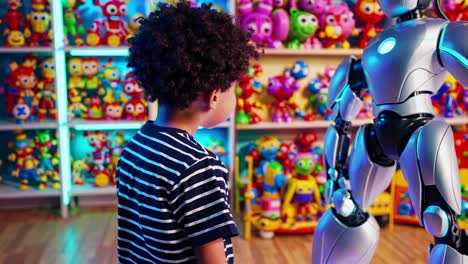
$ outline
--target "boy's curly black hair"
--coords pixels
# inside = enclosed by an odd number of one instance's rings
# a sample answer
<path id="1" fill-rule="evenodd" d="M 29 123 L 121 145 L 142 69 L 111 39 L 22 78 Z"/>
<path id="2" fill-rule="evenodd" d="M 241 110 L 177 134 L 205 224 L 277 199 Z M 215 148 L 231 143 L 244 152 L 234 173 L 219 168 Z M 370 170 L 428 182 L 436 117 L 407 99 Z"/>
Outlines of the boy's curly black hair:
<path id="1" fill-rule="evenodd" d="M 137 35 L 128 40 L 131 45 L 128 61 L 128 66 L 134 69 L 135 76 L 140 85 L 144 88 L 150 101 L 157 100 L 175 110 L 187 108 L 200 94 L 208 94 L 216 89 L 227 90 L 234 81 L 238 79 L 242 72 L 247 70 L 250 58 L 259 56 L 254 47 L 249 44 L 249 36 L 233 24 L 233 18 L 229 15 L 212 9 L 212 4 L 204 5 L 199 8 L 191 8 L 188 2 L 178 3 L 175 7 L 165 3 L 158 4 L 158 10 L 151 13 L 148 18 L 140 19 L 141 26 Z"/>

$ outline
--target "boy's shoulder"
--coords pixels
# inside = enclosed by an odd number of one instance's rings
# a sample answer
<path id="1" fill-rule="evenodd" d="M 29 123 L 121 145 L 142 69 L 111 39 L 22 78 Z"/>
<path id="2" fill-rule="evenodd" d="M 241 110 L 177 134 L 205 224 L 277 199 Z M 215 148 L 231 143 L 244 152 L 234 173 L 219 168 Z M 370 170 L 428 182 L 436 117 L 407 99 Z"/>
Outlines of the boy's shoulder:
<path id="1" fill-rule="evenodd" d="M 157 144 L 154 146 L 161 150 L 165 155 L 169 155 L 183 162 L 186 168 L 192 167 L 194 165 L 200 163 L 224 166 L 224 165 L 217 155 L 203 146 L 191 135 L 185 131 L 173 128 L 163 127 L 153 125 L 150 121 L 141 128 L 139 133 L 140 137 L 143 137 L 151 142 Z"/>

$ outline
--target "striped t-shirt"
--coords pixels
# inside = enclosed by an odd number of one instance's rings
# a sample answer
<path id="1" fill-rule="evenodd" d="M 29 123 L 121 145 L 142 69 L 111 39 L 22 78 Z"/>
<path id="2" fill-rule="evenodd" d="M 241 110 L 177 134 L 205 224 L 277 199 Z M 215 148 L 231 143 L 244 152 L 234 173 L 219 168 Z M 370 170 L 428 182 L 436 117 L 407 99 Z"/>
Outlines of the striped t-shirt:
<path id="1" fill-rule="evenodd" d="M 234 263 L 231 238 L 239 233 L 231 214 L 228 199 L 228 178 L 227 170 L 217 156 L 203 147 L 187 132 L 179 129 L 157 126 L 149 120 L 127 145 L 121 156 L 117 171 L 118 215 L 118 256 L 120 263 L 196 263 L 194 248 L 224 237 L 224 247 L 227 263 Z"/>

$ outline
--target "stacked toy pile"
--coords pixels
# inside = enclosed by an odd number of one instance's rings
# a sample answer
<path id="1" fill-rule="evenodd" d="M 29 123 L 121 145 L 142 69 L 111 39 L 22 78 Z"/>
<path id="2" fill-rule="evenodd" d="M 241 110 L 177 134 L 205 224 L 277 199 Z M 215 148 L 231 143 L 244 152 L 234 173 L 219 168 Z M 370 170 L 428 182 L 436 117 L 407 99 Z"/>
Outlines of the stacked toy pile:
<path id="1" fill-rule="evenodd" d="M 321 163 L 321 149 L 317 145 L 317 136 L 314 131 L 297 135 L 295 142 L 289 141 L 281 141 L 276 137 L 265 136 L 248 146 L 252 149 L 248 152 L 255 168 L 250 183 L 246 185 L 245 190 L 246 220 L 248 224 L 252 223 L 259 230 L 262 237 L 271 237 L 275 233 L 298 233 L 313 232 L 322 211 L 323 202 L 320 189 L 325 180 Z"/>
<path id="2" fill-rule="evenodd" d="M 109 133 L 101 131 L 91 131 L 89 132 L 85 132 L 84 135 L 89 145 L 93 150 L 82 159 L 73 159 L 72 164 L 72 179 L 74 184 L 81 185 L 87 182 L 93 182 L 95 187 L 104 187 L 111 184 L 116 185 L 115 175 L 118 161 L 127 142 L 123 131 L 116 131 L 109 141 Z"/>
<path id="3" fill-rule="evenodd" d="M 31 11 L 26 14 L 26 12 L 21 11 L 23 4 L 21 0 L 8 0 L 8 8 L 6 12 L 0 20 L 0 24 L 3 25 L 4 46 L 9 47 L 19 47 L 28 46 L 32 47 L 43 46 L 49 46 L 52 39 L 51 18 L 49 1 L 45 0 L 31 0 Z"/>
<path id="4" fill-rule="evenodd" d="M 38 120 L 41 121 L 48 118 L 52 119 L 56 119 L 57 115 L 55 103 L 56 103 L 55 78 L 54 62 L 53 58 L 44 58 L 39 60 L 34 56 L 25 56 L 21 62 L 11 62 L 9 65 L 8 73 L 4 81 L 5 85 L 2 90 L 4 99 L 6 104 L 6 110 L 9 115 L 15 119 L 17 123 L 21 123 Z"/>
<path id="5" fill-rule="evenodd" d="M 237 89 L 237 97 L 238 95 L 236 122 L 239 124 L 253 124 L 261 122 L 262 118 L 255 111 L 271 111 L 273 122 L 291 122 L 296 118 L 307 121 L 311 121 L 319 119 L 330 120 L 331 112 L 326 106 L 328 87 L 335 70 L 335 67 L 327 66 L 324 72 L 306 82 L 306 87 L 301 87 L 302 80 L 306 80 L 309 74 L 309 65 L 303 61 L 298 61 L 290 68 L 288 68 L 281 74 L 269 77 L 266 89 L 267 93 L 274 102 L 268 103 L 262 103 L 255 97 L 263 92 L 265 88 L 259 79 L 263 72 L 261 65 L 257 64 L 251 66 L 245 74 L 239 79 Z M 372 103 L 369 96 L 365 95 L 365 103 L 359 115 L 360 118 L 368 118 L 372 117 Z M 307 95 L 305 108 L 302 109 L 295 101 L 295 96 L 302 90 L 306 90 Z"/>
<path id="6" fill-rule="evenodd" d="M 75 57 L 68 60 L 68 73 L 69 115 L 70 119 L 77 118 L 82 118 L 90 120 L 145 120 L 147 117 L 147 103 L 143 98 L 144 90 L 137 83 L 132 72 L 128 72 L 123 79 L 119 69 L 110 57 L 106 64 L 101 67 L 100 61 L 96 58 L 85 58 L 83 59 Z"/>
<path id="7" fill-rule="evenodd" d="M 270 0 L 261 0 L 255 3 L 251 0 L 241 0 L 238 5 L 238 12 L 241 17 L 240 23 L 245 32 L 251 32 L 253 40 L 258 47 L 299 49 L 336 48 L 350 48 L 351 46 L 347 39 L 352 36 L 359 36 L 358 48 L 364 48 L 369 40 L 383 29 L 379 26 L 385 17 L 376 0 L 358 0 L 354 6 L 349 6 L 346 2 L 336 3 L 335 1 L 323 0 L 312 1 L 308 0 L 280 0 L 276 1 Z M 360 20 L 356 23 L 355 16 Z"/>
<path id="8" fill-rule="evenodd" d="M 12 152 L 8 156 L 9 163 L 5 162 L 5 169 L 11 173 L 8 173 L 20 181 L 20 190 L 28 190 L 30 185 L 34 186 L 39 190 L 45 190 L 50 184 L 53 189 L 60 189 L 60 179 L 58 171 L 58 162 L 59 156 L 57 149 L 57 141 L 49 131 L 37 131 L 34 137 L 33 137 L 21 131 L 15 131 L 15 141 L 8 144 Z"/>
<path id="9" fill-rule="evenodd" d="M 103 45 L 113 47 L 121 46 L 127 44 L 126 40 L 133 35 L 138 32 L 139 25 L 138 20 L 144 15 L 140 13 L 133 13 L 129 17 L 127 13 L 129 1 L 117 0 L 110 0 L 102 2 L 101 0 L 92 0 L 94 7 L 99 7 L 102 16 L 98 19 L 95 15 L 91 21 L 83 21 L 82 17 L 84 12 L 88 11 L 91 7 L 87 6 L 85 0 L 63 0 L 63 8 L 64 26 L 67 45 L 81 46 L 85 45 L 90 46 L 96 46 Z M 125 20 L 128 18 L 128 24 Z"/>

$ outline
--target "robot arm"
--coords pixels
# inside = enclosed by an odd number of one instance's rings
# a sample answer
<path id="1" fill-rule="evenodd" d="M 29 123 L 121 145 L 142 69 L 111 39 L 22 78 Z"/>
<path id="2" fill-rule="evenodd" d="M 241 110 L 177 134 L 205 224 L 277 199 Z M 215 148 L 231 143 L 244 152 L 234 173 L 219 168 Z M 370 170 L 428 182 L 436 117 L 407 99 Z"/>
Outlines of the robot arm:
<path id="1" fill-rule="evenodd" d="M 346 182 L 348 181 L 344 169 L 347 158 L 350 138 L 348 136 L 351 124 L 351 120 L 357 116 L 361 108 L 363 95 L 367 86 L 361 62 L 353 57 L 349 57 L 339 65 L 330 83 L 327 105 L 332 109 L 335 122 L 327 131 L 325 137 L 324 160 L 324 164 L 328 179 L 325 190 L 325 199 L 329 204 L 331 201 L 331 195 L 336 189 L 335 183 L 339 183 L 345 189 Z M 341 175 L 345 177 L 338 177 Z"/>
<path id="2" fill-rule="evenodd" d="M 465 44 L 468 37 L 468 23 L 465 21 L 456 21 L 446 24 L 443 28 L 439 39 L 438 48 L 439 56 L 441 64 L 465 87 L 468 87 L 468 45 Z"/>

